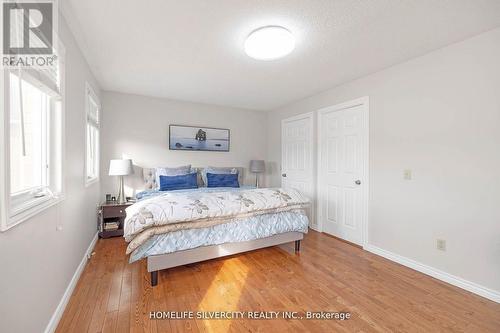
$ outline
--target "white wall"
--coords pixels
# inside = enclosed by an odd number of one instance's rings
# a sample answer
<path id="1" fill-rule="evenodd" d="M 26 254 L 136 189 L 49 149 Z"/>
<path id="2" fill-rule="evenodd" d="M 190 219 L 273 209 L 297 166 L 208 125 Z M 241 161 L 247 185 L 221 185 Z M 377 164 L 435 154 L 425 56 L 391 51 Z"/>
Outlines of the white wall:
<path id="1" fill-rule="evenodd" d="M 99 94 L 98 87 L 62 16 L 59 20 L 61 38 L 66 48 L 66 98 L 65 119 L 66 149 L 65 172 L 66 197 L 63 202 L 5 232 L 0 234 L 0 332 L 42 332 L 46 327 L 84 254 L 96 232 L 96 205 L 99 201 L 100 189 L 98 183 L 86 189 L 84 183 L 85 131 L 85 82 L 89 81 Z M 63 226 L 63 231 L 56 231 L 56 226 Z"/>
<path id="2" fill-rule="evenodd" d="M 500 135 L 500 28 L 486 33 L 333 89 L 271 112 L 268 118 L 268 160 L 278 166 L 267 179 L 272 186 L 280 184 L 279 167 L 281 160 L 280 121 L 284 118 L 365 96 L 370 97 L 370 207 L 369 242 L 373 245 L 500 292 Z M 436 251 L 436 238 L 447 239 L 447 252 Z M 413 170 L 413 181 L 403 181 L 403 169 Z M 330 71 L 335 75 L 335 68 Z"/>
<path id="3" fill-rule="evenodd" d="M 111 92 L 104 92 L 102 98 L 103 112 L 102 133 L 102 156 L 101 167 L 103 174 L 102 188 L 104 193 L 117 194 L 117 179 L 107 176 L 110 159 L 120 158 L 124 155 L 132 159 L 135 165 L 142 167 L 175 166 L 190 164 L 197 167 L 208 166 L 231 166 L 248 168 L 251 159 L 265 159 L 266 153 L 266 126 L 267 114 L 262 112 L 163 99 Z M 169 151 L 169 124 L 204 126 L 230 129 L 230 152 Z M 142 172 L 138 168 L 136 174 L 125 179 L 128 195 L 142 188 Z M 246 172 L 246 183 L 254 183 L 254 176 Z"/>

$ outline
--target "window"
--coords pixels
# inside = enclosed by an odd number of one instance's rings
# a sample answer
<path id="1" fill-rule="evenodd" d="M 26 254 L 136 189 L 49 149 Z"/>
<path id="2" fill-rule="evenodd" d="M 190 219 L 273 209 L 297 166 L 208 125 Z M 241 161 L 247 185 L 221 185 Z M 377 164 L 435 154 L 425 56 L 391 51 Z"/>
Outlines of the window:
<path id="1" fill-rule="evenodd" d="M 5 69 L 1 72 L 3 77 L 1 87 L 5 110 L 0 117 L 0 123 L 4 123 L 5 133 L 4 145 L 0 149 L 0 176 L 7 181 L 0 191 L 1 205 L 1 216 L 0 231 L 4 231 L 17 224 L 24 221 L 43 210 L 63 200 L 62 164 L 63 158 L 63 117 L 60 72 L 60 65 L 55 69 L 46 70 L 40 69 Z"/>
<path id="2" fill-rule="evenodd" d="M 88 83 L 86 86 L 86 156 L 85 168 L 86 172 L 85 179 L 86 186 L 99 181 L 99 159 L 100 153 L 99 149 L 100 123 L 100 105 L 96 95 Z"/>
<path id="3" fill-rule="evenodd" d="M 41 90 L 14 74 L 10 74 L 10 158 L 10 194 L 13 202 L 26 201 L 32 199 L 41 198 L 50 191 L 48 180 L 48 134 L 50 130 L 49 122 L 50 110 L 50 97 Z"/>

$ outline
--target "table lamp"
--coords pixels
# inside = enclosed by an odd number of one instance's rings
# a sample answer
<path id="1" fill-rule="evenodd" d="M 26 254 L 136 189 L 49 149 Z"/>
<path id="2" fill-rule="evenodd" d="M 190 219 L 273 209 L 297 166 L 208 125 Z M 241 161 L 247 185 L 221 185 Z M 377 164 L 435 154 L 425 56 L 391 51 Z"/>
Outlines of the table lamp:
<path id="1" fill-rule="evenodd" d="M 110 160 L 109 173 L 110 176 L 120 176 L 120 181 L 118 197 L 118 204 L 122 204 L 126 203 L 126 199 L 124 191 L 124 176 L 134 174 L 132 160 L 128 159 L 113 159 L 115 160 Z"/>

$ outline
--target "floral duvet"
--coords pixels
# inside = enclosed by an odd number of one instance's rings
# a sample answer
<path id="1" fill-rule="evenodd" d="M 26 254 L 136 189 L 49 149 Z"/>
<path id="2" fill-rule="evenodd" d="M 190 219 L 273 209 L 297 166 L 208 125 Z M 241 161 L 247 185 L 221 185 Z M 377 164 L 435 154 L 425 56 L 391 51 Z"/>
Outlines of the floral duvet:
<path id="1" fill-rule="evenodd" d="M 127 208 L 127 217 L 125 221 L 125 231 L 124 236 L 129 245 L 126 253 L 130 253 L 154 236 L 180 230 L 211 227 L 216 225 L 223 224 L 230 220 L 267 214 L 301 210 L 308 206 L 309 200 L 297 190 L 278 188 L 260 188 L 258 189 L 247 189 L 239 191 L 231 191 L 205 192 L 201 191 L 183 192 L 168 192 L 142 200 Z"/>

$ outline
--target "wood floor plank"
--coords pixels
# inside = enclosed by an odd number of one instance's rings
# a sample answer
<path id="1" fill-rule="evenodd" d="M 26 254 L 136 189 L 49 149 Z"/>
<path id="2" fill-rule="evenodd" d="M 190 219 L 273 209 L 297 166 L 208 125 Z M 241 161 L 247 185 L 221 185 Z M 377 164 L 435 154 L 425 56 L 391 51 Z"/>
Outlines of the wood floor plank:
<path id="1" fill-rule="evenodd" d="M 126 263 L 123 271 L 121 287 L 119 304 L 117 321 L 117 328 L 118 332 L 130 332 L 130 322 L 131 300 L 132 276 L 132 266 Z"/>
<path id="2" fill-rule="evenodd" d="M 141 281 L 143 277 L 141 274 L 141 265 L 130 265 L 131 269 L 131 279 L 130 308 L 130 332 L 137 333 L 142 331 L 142 319 L 144 315 L 142 312 L 140 301 L 140 292 L 142 292 L 142 285 Z"/>
<path id="3" fill-rule="evenodd" d="M 113 311 L 111 312 L 107 312 L 105 318 L 104 324 L 102 330 L 103 333 L 113 333 L 117 332 L 116 328 L 117 322 L 118 311 Z"/>
<path id="4" fill-rule="evenodd" d="M 61 330 L 73 332 L 79 330 L 85 330 L 88 323 L 83 321 L 82 325 L 78 325 L 84 316 L 85 317 L 89 310 L 88 304 L 95 301 L 95 284 L 96 286 L 95 278 L 96 270 L 99 265 L 94 261 L 88 263 L 83 272 L 73 294 L 74 298 L 70 303 L 68 308 L 66 310 L 68 314 L 68 320 L 64 321 L 64 326 L 61 326 Z M 63 313 L 63 319 L 65 316 Z"/>
<path id="5" fill-rule="evenodd" d="M 323 234 L 312 231 L 304 239 L 300 254 L 294 254 L 293 243 L 166 270 L 159 272 L 159 286 L 151 288 L 145 260 L 129 264 L 125 253 L 126 243 L 120 238 L 99 240 L 92 258 L 82 274 L 56 332 L 278 332 L 286 330 L 292 332 L 485 332 L 500 332 L 500 305 Z M 149 318 L 150 311 L 296 311 L 300 313 L 307 311 L 345 311 L 351 313 L 352 318 L 344 321 L 328 320 L 251 320 L 247 319 L 229 320 L 171 320 L 165 319 L 153 320 Z"/>
<path id="6" fill-rule="evenodd" d="M 114 264 L 113 257 L 108 254 L 113 251 L 113 249 L 107 248 L 103 248 L 103 255 L 96 258 L 95 260 L 101 260 L 104 267 L 104 272 L 101 278 L 97 294 L 97 298 L 94 310 L 92 316 L 88 331 L 94 333 L 101 332 L 103 327 L 106 315 L 106 311 L 111 287 L 111 283 L 113 274 Z M 103 243 L 104 244 L 110 245 L 110 243 L 99 242 L 99 248 L 103 247 Z"/>
<path id="7" fill-rule="evenodd" d="M 69 328 L 74 332 L 86 332 L 88 331 L 95 307 L 98 299 L 99 285 L 101 280 L 102 274 L 105 270 L 105 265 L 103 265 L 98 261 L 93 261 L 88 265 L 94 265 L 95 267 L 92 273 L 87 275 L 89 286 L 89 291 L 86 298 L 83 301 L 80 306 L 80 311 L 79 315 L 76 319 L 75 324 Z"/>

